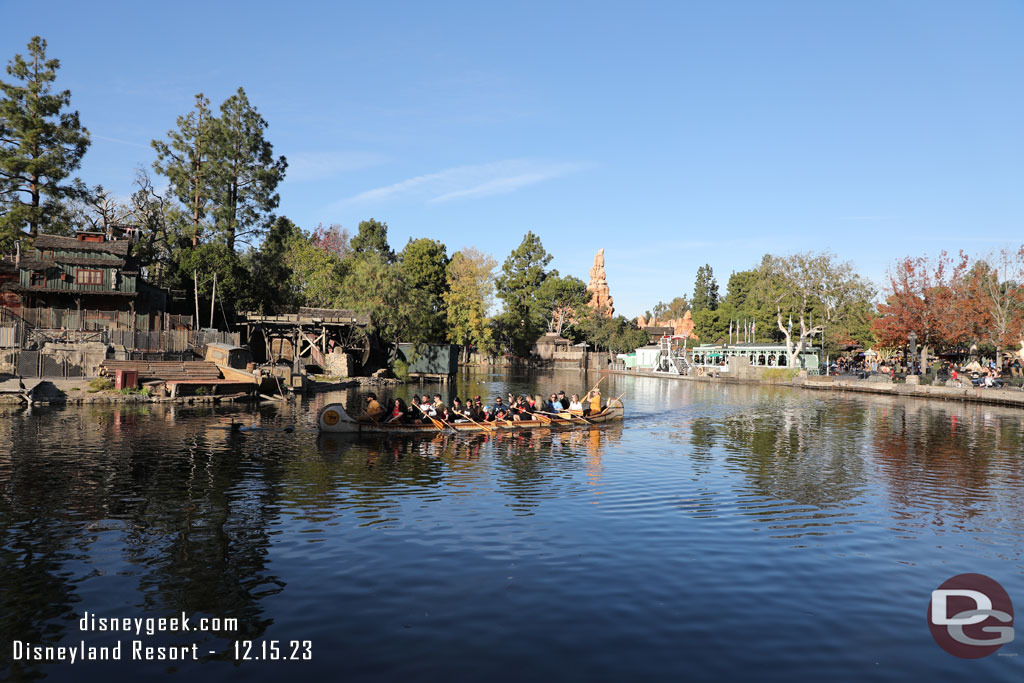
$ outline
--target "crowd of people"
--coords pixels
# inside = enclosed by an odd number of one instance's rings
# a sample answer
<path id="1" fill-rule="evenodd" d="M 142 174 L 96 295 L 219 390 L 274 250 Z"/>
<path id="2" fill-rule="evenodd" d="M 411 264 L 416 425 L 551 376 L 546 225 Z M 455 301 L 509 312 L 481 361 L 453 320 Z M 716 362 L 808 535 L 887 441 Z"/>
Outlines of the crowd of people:
<path id="1" fill-rule="evenodd" d="M 1000 387 L 1007 383 L 1008 378 L 1018 378 L 1024 376 L 1020 359 L 1005 358 L 1000 365 L 991 360 L 985 365 L 975 362 L 963 364 L 950 360 L 936 361 L 927 368 L 928 374 L 934 375 L 936 381 L 946 383 L 955 387 L 969 386 Z M 880 361 L 872 359 L 845 357 L 840 357 L 831 363 L 827 370 L 830 375 L 840 375 L 853 374 L 863 379 L 876 372 L 895 378 L 910 375 L 922 375 L 920 362 L 915 358 L 903 362 L 898 358 Z"/>
<path id="2" fill-rule="evenodd" d="M 474 422 L 510 422 L 543 419 L 537 416 L 558 417 L 567 414 L 585 417 L 602 411 L 602 397 L 599 389 L 595 387 L 581 398 L 577 393 L 568 397 L 564 391 L 550 394 L 546 399 L 540 395 L 516 395 L 509 393 L 505 399 L 497 395 L 490 404 L 485 404 L 479 395 L 464 402 L 456 396 L 449 405 L 444 403 L 440 394 L 420 396 L 416 393 L 408 405 L 402 398 L 393 398 L 387 410 L 374 393 L 366 394 L 366 410 L 358 419 L 371 422 L 404 424 L 431 423 L 438 421 L 445 423 Z"/>

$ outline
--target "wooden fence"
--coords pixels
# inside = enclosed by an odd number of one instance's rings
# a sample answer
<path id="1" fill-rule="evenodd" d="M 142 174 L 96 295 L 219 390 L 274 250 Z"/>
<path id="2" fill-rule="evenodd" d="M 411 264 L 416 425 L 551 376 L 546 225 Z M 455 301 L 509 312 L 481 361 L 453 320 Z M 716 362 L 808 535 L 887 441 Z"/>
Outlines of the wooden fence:
<path id="1" fill-rule="evenodd" d="M 136 331 L 117 329 L 87 330 L 36 329 L 27 335 L 27 340 L 41 346 L 45 342 L 66 343 L 81 343 L 96 342 L 111 346 L 122 346 L 129 351 L 160 352 L 181 352 L 193 349 L 198 350 L 207 343 L 220 343 L 240 345 L 240 334 L 236 332 L 225 332 L 205 330 L 196 331 L 192 330 Z"/>
<path id="2" fill-rule="evenodd" d="M 192 328 L 192 316 L 163 313 L 133 313 L 129 311 L 110 311 L 90 309 L 35 307 L 14 308 L 9 313 L 17 316 L 30 327 L 41 329 L 92 330 L 132 330 L 141 331 L 186 330 Z"/>

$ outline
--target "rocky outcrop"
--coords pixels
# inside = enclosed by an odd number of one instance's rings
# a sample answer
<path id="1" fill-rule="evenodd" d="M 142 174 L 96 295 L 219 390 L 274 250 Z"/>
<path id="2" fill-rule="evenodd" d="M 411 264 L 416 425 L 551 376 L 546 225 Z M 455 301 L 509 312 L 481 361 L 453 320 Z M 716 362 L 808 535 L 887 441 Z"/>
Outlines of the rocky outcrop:
<path id="1" fill-rule="evenodd" d="M 637 326 L 641 329 L 648 327 L 667 327 L 672 329 L 674 335 L 684 336 L 698 341 L 699 337 L 694 332 L 694 322 L 692 319 L 691 313 L 688 309 L 681 318 L 662 320 L 658 320 L 653 316 L 649 321 L 640 315 L 636 320 Z"/>
<path id="2" fill-rule="evenodd" d="M 596 310 L 599 314 L 609 318 L 614 315 L 613 299 L 610 294 L 605 271 L 604 248 L 601 248 L 595 256 L 593 265 L 590 271 L 590 281 L 586 288 L 592 295 L 589 305 Z"/>

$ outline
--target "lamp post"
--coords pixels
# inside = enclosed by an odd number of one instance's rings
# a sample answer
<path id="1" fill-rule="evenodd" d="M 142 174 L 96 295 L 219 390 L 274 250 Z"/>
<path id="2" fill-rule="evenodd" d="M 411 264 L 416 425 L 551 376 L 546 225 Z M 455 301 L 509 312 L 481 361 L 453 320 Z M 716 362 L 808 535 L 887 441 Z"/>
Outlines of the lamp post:
<path id="1" fill-rule="evenodd" d="M 917 338 L 915 332 L 909 332 L 908 339 L 909 351 L 911 359 L 915 357 L 916 353 L 916 344 Z M 910 367 L 908 362 L 908 375 L 909 373 L 909 367 Z"/>

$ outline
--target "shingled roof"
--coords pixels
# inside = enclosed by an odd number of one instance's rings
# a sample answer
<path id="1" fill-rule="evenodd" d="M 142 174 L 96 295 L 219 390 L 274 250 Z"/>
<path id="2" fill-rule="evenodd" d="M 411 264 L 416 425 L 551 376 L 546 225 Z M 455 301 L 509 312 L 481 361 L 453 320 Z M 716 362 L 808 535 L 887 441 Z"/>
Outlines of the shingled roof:
<path id="1" fill-rule="evenodd" d="M 73 237 L 67 237 L 52 235 L 38 235 L 33 242 L 33 246 L 38 249 L 55 249 L 110 253 L 123 257 L 128 255 L 131 246 L 131 242 L 124 240 L 97 242 L 91 242 L 79 240 Z"/>

